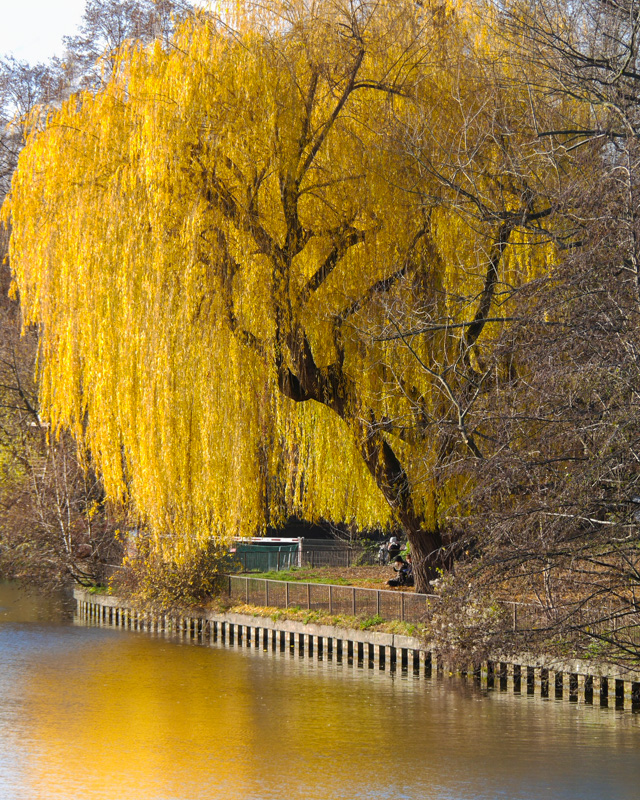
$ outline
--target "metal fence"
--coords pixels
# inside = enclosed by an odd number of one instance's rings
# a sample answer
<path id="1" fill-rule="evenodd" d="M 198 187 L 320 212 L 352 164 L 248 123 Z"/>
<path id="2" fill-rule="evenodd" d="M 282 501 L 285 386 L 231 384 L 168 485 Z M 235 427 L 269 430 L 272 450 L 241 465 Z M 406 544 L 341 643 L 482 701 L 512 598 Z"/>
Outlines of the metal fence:
<path id="1" fill-rule="evenodd" d="M 436 596 L 409 592 L 370 589 L 359 587 L 272 580 L 247 576 L 230 575 L 226 577 L 228 594 L 231 600 L 252 605 L 324 611 L 335 616 L 340 614 L 370 618 L 376 616 L 388 621 L 397 620 L 413 623 L 423 622 L 430 617 L 432 604 L 439 600 Z"/>
<path id="2" fill-rule="evenodd" d="M 529 633 L 555 629 L 563 631 L 565 635 L 586 634 L 595 639 L 602 638 L 606 640 L 614 638 L 633 647 L 640 647 L 640 613 L 633 604 L 624 605 L 620 603 L 616 605 L 611 603 L 583 604 L 579 603 L 548 606 L 541 604 L 501 600 L 499 604 L 506 612 L 511 621 L 511 627 L 514 632 Z"/>
<path id="3" fill-rule="evenodd" d="M 377 551 L 371 549 L 342 546 L 320 546 L 304 542 L 299 555 L 286 552 L 281 548 L 263 548 L 260 552 L 256 551 L 244 552 L 239 549 L 233 556 L 235 567 L 244 572 L 261 572 L 285 570 L 292 566 L 311 567 L 339 567 L 368 566 L 377 564 Z"/>
<path id="4" fill-rule="evenodd" d="M 379 590 L 360 587 L 290 581 L 281 581 L 241 575 L 228 575 L 223 578 L 222 588 L 233 602 L 243 602 L 250 605 L 318 611 L 324 611 L 332 615 L 345 615 L 369 618 L 377 616 L 386 621 L 398 620 L 413 623 L 422 623 L 429 620 L 440 599 L 437 595 L 401 591 Z M 540 604 L 501 600 L 496 603 L 503 609 L 513 631 L 522 633 L 538 631 L 559 622 L 558 617 L 570 617 L 568 608 L 546 610 Z M 619 621 L 602 614 L 598 622 L 591 621 L 590 627 L 592 631 L 601 626 L 609 632 L 620 625 Z M 571 626 L 576 628 L 587 621 L 576 615 L 571 621 Z M 640 626 L 635 624 L 632 638 L 637 641 L 640 636 Z"/>
<path id="5" fill-rule="evenodd" d="M 239 549 L 232 555 L 232 562 L 234 567 L 244 572 L 266 572 L 288 570 L 299 565 L 299 557 L 296 548 L 257 548 L 245 551 Z"/>
<path id="6" fill-rule="evenodd" d="M 337 546 L 331 547 L 315 545 L 305 542 L 302 549 L 302 565 L 308 567 L 322 567 L 326 566 L 335 567 L 369 566 L 376 564 L 376 552 L 370 549 L 354 547 Z"/>

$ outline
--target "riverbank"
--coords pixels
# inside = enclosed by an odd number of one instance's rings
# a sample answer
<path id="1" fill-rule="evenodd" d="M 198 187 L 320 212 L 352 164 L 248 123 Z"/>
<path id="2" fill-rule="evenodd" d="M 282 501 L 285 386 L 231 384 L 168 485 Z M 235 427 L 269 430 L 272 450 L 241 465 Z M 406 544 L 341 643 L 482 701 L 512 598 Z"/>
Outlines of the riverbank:
<path id="1" fill-rule="evenodd" d="M 238 800 L 285 796 L 290 800 L 365 800 L 373 797 L 419 799 L 444 796 L 450 800 L 577 800 L 634 800 L 640 780 L 640 715 L 601 706 L 514 695 L 436 671 L 413 673 L 413 662 L 371 666 L 364 645 L 361 661 L 336 652 L 309 655 L 307 646 L 275 650 L 243 632 L 242 642 L 211 641 L 207 636 L 189 639 L 176 633 L 139 632 L 67 614 L 67 606 L 51 596 L 0 583 L 0 740 L 2 744 L 0 797 L 27 800 L 140 800 Z"/>
<path id="2" fill-rule="evenodd" d="M 446 663 L 422 637 L 359 628 L 355 619 L 352 626 L 322 624 L 310 619 L 289 619 L 277 609 L 266 608 L 240 611 L 233 608 L 223 611 L 196 609 L 167 613 L 137 608 L 115 596 L 95 594 L 76 588 L 74 593 L 80 621 L 178 637 L 188 640 L 219 642 L 233 646 L 248 646 L 271 650 L 293 649 L 302 656 L 338 659 L 379 669 L 412 670 L 427 677 L 434 671 L 441 675 L 463 674 L 485 688 L 520 695 L 531 695 L 636 711 L 640 711 L 640 675 L 622 671 L 614 666 L 522 654 L 516 658 L 496 653 L 490 658 L 461 670 Z"/>

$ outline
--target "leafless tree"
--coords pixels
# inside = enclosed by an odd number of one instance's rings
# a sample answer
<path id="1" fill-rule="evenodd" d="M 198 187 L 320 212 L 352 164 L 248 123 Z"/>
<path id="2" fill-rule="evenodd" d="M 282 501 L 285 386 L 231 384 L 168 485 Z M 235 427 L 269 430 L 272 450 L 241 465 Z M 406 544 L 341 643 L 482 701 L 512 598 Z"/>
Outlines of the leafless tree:
<path id="1" fill-rule="evenodd" d="M 638 3 L 592 0 L 576 3 L 542 1 L 518 6 L 518 14 L 504 13 L 498 31 L 520 71 L 518 81 L 529 92 L 531 121 L 540 145 L 571 179 L 549 187 L 550 232 L 556 231 L 558 259 L 552 270 L 518 291 L 511 321 L 496 342 L 494 364 L 510 363 L 510 370 L 487 386 L 468 418 L 491 444 L 482 465 L 468 458 L 461 468 L 470 479 L 452 521 L 462 532 L 465 550 L 474 556 L 459 565 L 455 590 L 472 604 L 478 597 L 519 599 L 529 611 L 513 642 L 570 648 L 575 652 L 634 664 L 639 654 L 640 526 L 636 515 L 640 464 L 638 248 L 638 128 L 640 104 L 638 61 Z M 496 616 L 496 630 L 512 636 L 510 625 L 500 627 Z"/>
<path id="2" fill-rule="evenodd" d="M 70 90 L 86 89 L 93 90 L 100 88 L 109 77 L 116 57 L 126 42 L 148 43 L 154 41 L 167 43 L 176 25 L 183 16 L 193 11 L 193 4 L 188 0 L 88 0 L 78 34 L 64 38 L 65 52 L 61 58 L 54 60 L 54 66 L 64 78 Z"/>

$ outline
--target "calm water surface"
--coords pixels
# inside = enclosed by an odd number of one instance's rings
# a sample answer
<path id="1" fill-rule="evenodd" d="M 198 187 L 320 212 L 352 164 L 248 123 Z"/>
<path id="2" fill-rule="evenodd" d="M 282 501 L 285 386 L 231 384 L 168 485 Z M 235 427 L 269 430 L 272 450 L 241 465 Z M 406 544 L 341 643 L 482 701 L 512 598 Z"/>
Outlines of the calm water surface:
<path id="1" fill-rule="evenodd" d="M 26 597 L 13 586 L 0 583 L 0 800 L 225 800 L 229 798 L 307 800 L 417 798 L 428 800 L 637 800 L 640 796 L 640 716 L 530 697 L 513 698 L 496 692 L 484 695 L 459 681 L 416 678 L 260 651 L 188 644 L 139 633 L 75 625 L 64 603 Z"/>

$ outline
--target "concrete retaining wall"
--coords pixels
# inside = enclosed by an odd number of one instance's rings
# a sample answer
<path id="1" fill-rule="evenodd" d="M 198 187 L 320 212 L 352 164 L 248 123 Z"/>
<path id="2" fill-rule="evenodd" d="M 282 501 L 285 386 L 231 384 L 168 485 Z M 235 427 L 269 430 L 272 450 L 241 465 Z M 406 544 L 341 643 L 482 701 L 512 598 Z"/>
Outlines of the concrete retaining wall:
<path id="1" fill-rule="evenodd" d="M 450 672 L 446 664 L 437 661 L 423 639 L 374 631 L 353 629 L 233 613 L 163 614 L 142 611 L 126 605 L 118 597 L 92 594 L 77 588 L 74 592 L 79 619 L 91 623 L 173 635 L 184 639 L 217 642 L 235 646 L 257 647 L 266 650 L 293 650 L 304 656 L 334 659 L 381 669 L 406 670 L 429 677 L 433 671 Z M 524 654 L 517 658 L 500 656 L 462 672 L 482 687 L 518 694 L 524 694 L 640 711 L 640 675 L 622 674 L 613 667 L 578 661 L 562 662 L 552 659 L 542 659 Z"/>

